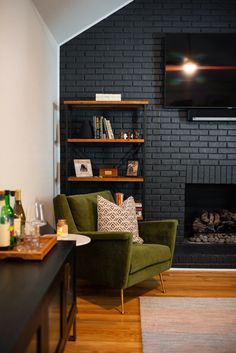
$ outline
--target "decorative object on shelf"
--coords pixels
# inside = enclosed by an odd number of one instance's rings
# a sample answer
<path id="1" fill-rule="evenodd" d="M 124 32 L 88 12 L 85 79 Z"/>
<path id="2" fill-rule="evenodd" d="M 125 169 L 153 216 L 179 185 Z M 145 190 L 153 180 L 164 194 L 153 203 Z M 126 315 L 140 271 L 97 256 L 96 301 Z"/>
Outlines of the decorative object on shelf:
<path id="1" fill-rule="evenodd" d="M 82 123 L 82 124 L 79 131 L 78 136 L 80 138 L 85 138 L 83 139 L 90 138 L 94 138 L 94 134 L 93 127 L 90 121 L 88 120 L 84 120 Z"/>
<path id="2" fill-rule="evenodd" d="M 131 130 L 127 131 L 121 130 L 119 136 L 120 139 L 126 139 L 130 140 L 135 139 L 139 139 L 140 137 L 140 132 L 138 130 L 130 131 Z"/>
<path id="3" fill-rule="evenodd" d="M 103 93 L 101 94 L 97 93 L 95 97 L 96 101 L 121 101 L 121 94 L 108 94 L 110 93 L 104 94 Z"/>
<path id="4" fill-rule="evenodd" d="M 99 168 L 99 176 L 102 177 L 117 177 L 118 175 L 118 169 L 114 167 L 103 167 Z"/>
<path id="5" fill-rule="evenodd" d="M 74 161 L 74 165 L 75 169 L 76 177 L 88 177 L 93 176 L 92 168 L 91 164 L 91 160 L 89 159 L 75 159 Z"/>
<path id="6" fill-rule="evenodd" d="M 118 193 L 115 193 L 115 197 L 116 203 L 119 207 L 123 202 L 124 196 L 124 194 L 120 192 L 116 192 Z"/>
<path id="7" fill-rule="evenodd" d="M 137 161 L 128 161 L 127 170 L 127 174 L 125 175 L 130 176 L 137 176 L 138 174 L 138 170 L 139 162 Z"/>
<path id="8" fill-rule="evenodd" d="M 133 139 L 133 132 L 132 131 L 128 131 L 127 136 L 128 139 Z"/>
<path id="9" fill-rule="evenodd" d="M 124 130 L 121 130 L 119 134 L 119 138 L 122 139 L 124 139 L 124 132 L 125 134 Z"/>

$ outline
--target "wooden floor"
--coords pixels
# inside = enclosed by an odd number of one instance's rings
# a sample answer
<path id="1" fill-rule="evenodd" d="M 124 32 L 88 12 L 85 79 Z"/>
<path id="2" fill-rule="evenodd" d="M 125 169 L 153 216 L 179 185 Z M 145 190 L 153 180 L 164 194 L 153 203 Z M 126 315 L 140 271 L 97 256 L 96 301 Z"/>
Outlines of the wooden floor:
<path id="1" fill-rule="evenodd" d="M 236 269 L 234 272 L 212 271 L 197 271 L 171 270 L 162 275 L 166 291 L 164 295 L 160 290 L 159 277 L 140 283 L 140 284 L 125 290 L 125 315 L 121 315 L 117 309 L 119 306 L 119 291 L 99 287 L 80 281 L 78 285 L 78 290 L 77 303 L 78 307 L 77 322 L 77 342 L 67 342 L 65 353 L 142 353 L 140 324 L 139 301 L 139 296 L 157 296 L 192 297 L 236 297 Z"/>

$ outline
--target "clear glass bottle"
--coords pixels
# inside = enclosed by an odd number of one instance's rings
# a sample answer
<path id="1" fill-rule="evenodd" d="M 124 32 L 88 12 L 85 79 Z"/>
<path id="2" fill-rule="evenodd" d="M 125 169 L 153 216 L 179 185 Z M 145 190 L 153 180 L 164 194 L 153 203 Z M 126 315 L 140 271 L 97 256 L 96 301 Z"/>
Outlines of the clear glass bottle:
<path id="1" fill-rule="evenodd" d="M 65 219 L 59 219 L 57 223 L 57 235 L 68 235 L 68 225 Z"/>
<path id="2" fill-rule="evenodd" d="M 6 250 L 8 250 L 10 247 L 10 224 L 8 216 L 2 212 L 3 207 L 5 207 L 4 195 L 4 191 L 1 190 L 0 193 L 0 249 L 1 251 Z"/>
<path id="3" fill-rule="evenodd" d="M 24 232 L 25 224 L 26 219 L 24 210 L 22 205 L 21 198 L 21 189 L 20 191 L 19 189 L 15 191 L 15 201 L 13 211 L 14 209 L 14 231 L 15 235 L 20 237 Z"/>

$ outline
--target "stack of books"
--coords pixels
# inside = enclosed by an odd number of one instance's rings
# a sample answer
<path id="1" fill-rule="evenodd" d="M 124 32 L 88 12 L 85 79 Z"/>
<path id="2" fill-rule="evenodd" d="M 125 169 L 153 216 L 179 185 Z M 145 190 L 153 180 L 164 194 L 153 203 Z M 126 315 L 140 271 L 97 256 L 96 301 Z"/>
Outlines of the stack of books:
<path id="1" fill-rule="evenodd" d="M 135 201 L 136 212 L 137 218 L 141 219 L 143 217 L 142 210 L 142 203 L 139 201 Z"/>
<path id="2" fill-rule="evenodd" d="M 110 120 L 102 116 L 93 116 L 93 120 L 94 138 L 97 139 L 114 139 L 114 133 L 111 124 Z"/>

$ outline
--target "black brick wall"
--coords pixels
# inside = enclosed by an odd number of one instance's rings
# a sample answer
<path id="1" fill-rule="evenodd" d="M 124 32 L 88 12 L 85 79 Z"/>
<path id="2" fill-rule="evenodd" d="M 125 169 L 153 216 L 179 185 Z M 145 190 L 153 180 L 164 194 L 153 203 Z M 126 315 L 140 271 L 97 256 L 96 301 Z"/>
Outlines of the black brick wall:
<path id="1" fill-rule="evenodd" d="M 145 184 L 146 198 L 146 213 L 147 219 L 178 218 L 180 223 L 177 240 L 180 245 L 183 241 L 185 183 L 236 183 L 236 123 L 207 123 L 191 122 L 187 121 L 187 114 L 185 110 L 163 109 L 163 37 L 165 33 L 191 32 L 196 33 L 236 33 L 236 0 L 136 0 L 129 5 L 67 43 L 61 47 L 61 75 L 60 88 L 61 98 L 94 99 L 96 93 L 122 93 L 122 99 L 148 99 L 150 103 L 146 111 L 147 125 L 146 156 L 146 180 Z M 62 142 L 62 165 L 64 165 L 64 148 Z M 64 133 L 62 129 L 62 141 Z"/>

